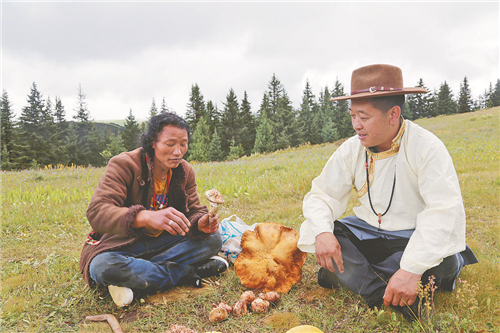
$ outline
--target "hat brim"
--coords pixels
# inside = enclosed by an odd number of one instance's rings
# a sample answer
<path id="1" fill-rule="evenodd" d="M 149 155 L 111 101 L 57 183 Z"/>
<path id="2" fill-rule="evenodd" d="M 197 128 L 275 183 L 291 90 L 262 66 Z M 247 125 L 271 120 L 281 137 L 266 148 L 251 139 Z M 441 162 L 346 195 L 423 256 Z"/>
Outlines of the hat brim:
<path id="1" fill-rule="evenodd" d="M 343 96 L 334 97 L 329 100 L 331 101 L 335 101 L 351 99 L 356 99 L 371 98 L 387 96 L 392 95 L 399 95 L 419 93 L 427 93 L 428 91 L 424 88 L 413 87 L 415 88 L 404 88 L 403 90 L 395 91 L 385 91 L 365 92 L 353 95 Z"/>

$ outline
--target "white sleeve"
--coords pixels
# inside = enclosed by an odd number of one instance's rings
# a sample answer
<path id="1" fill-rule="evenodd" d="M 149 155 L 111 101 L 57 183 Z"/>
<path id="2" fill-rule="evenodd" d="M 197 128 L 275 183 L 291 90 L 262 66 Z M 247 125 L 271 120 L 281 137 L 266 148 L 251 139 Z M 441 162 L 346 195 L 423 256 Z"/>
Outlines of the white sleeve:
<path id="1" fill-rule="evenodd" d="M 419 192 L 425 203 L 425 209 L 417 214 L 416 228 L 406 248 L 401 261 L 401 269 L 420 275 L 430 268 L 439 265 L 444 258 L 464 250 L 466 246 L 465 241 L 465 212 L 457 175 L 453 165 L 452 159 L 443 143 L 439 141 L 427 149 L 414 161 L 417 167 Z"/>
<path id="2" fill-rule="evenodd" d="M 315 237 L 324 232 L 333 232 L 333 223 L 337 219 L 344 213 L 349 199 L 353 183 L 353 173 L 345 159 L 340 146 L 331 157 L 326 164 L 320 175 L 312 181 L 312 188 L 306 195 L 303 202 L 303 214 L 306 219 L 303 223 L 300 229 L 300 236 L 298 244 L 299 249 L 305 252 L 314 252 Z"/>

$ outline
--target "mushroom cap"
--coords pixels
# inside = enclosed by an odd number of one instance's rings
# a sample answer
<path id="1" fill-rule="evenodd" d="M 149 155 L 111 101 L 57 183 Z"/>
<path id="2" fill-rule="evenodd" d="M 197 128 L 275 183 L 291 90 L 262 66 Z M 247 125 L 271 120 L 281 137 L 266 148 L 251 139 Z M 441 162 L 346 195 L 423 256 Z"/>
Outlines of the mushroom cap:
<path id="1" fill-rule="evenodd" d="M 211 202 L 222 204 L 225 202 L 221 193 L 215 189 L 211 189 L 211 190 L 206 191 L 205 195 L 207 199 Z"/>
<path id="2" fill-rule="evenodd" d="M 242 250 L 234 264 L 236 274 L 239 278 L 242 285 L 250 289 L 258 289 L 265 292 L 274 291 L 284 293 L 288 292 L 294 284 L 301 280 L 302 276 L 302 267 L 308 255 L 297 248 L 298 234 L 294 229 L 275 223 L 258 223 L 253 231 L 248 230 L 242 235 L 241 244 Z"/>

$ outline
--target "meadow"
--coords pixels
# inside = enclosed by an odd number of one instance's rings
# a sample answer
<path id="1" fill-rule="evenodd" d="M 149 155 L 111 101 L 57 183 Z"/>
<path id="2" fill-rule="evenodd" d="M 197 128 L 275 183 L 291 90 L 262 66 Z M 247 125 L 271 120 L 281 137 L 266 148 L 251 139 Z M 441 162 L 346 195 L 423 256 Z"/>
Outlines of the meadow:
<path id="1" fill-rule="evenodd" d="M 436 134 L 446 145 L 453 159 L 460 183 L 467 216 L 467 242 L 479 259 L 479 263 L 464 268 L 453 293 L 438 292 L 420 320 L 411 325 L 400 315 L 386 308 L 374 311 L 368 309 L 361 298 L 344 289 L 326 290 L 317 285 L 318 268 L 313 255 L 309 255 L 303 269 L 303 277 L 268 313 L 234 317 L 219 323 L 209 323 L 208 316 L 213 304 L 223 300 L 232 306 L 246 288 L 241 285 L 232 267 L 218 278 L 210 278 L 201 289 L 178 287 L 158 295 L 139 297 L 126 309 L 115 306 L 105 288 L 90 288 L 84 283 L 78 268 L 80 251 L 90 227 L 85 215 L 88 204 L 104 168 L 51 167 L 43 169 L 1 173 L 1 268 L 0 331 L 5 332 L 112 332 L 107 323 L 86 323 L 85 316 L 109 313 L 117 317 L 124 332 L 165 332 L 173 324 L 184 325 L 199 332 L 214 331 L 225 332 L 284 332 L 299 324 L 316 326 L 325 332 L 500 332 L 500 226 L 499 222 L 500 194 L 500 107 L 471 113 L 416 120 L 418 124 Z M 229 162 L 194 164 L 197 173 L 198 193 L 203 194 L 208 188 L 216 188 L 224 195 L 226 203 L 219 212 L 222 219 L 235 214 L 248 224 L 263 222 L 276 222 L 298 230 L 302 221 L 302 199 L 309 190 L 313 179 L 320 173 L 325 163 L 338 146 L 338 142 L 314 146 L 308 145 L 264 155 L 256 155 Z M 350 215 L 358 201 L 353 194 L 345 215 Z"/>

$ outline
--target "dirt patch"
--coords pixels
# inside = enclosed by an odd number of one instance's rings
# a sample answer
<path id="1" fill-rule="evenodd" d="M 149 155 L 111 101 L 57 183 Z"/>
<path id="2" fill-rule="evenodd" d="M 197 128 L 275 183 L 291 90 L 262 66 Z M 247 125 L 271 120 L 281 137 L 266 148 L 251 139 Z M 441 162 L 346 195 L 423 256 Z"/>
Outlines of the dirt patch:
<path id="1" fill-rule="evenodd" d="M 330 296 L 336 292 L 332 289 L 328 289 L 321 287 L 318 285 L 313 285 L 311 286 L 305 286 L 301 291 L 299 295 L 299 299 L 306 303 L 312 303 L 318 300 L 324 299 Z"/>
<path id="2" fill-rule="evenodd" d="M 145 299 L 146 302 L 156 305 L 160 304 L 164 304 L 164 305 L 181 301 L 202 295 L 209 294 L 213 289 L 208 285 L 206 285 L 202 288 L 197 288 L 184 286 L 178 287 L 173 288 L 163 292 L 153 295 L 147 296 Z"/>
<path id="3" fill-rule="evenodd" d="M 272 327 L 275 330 L 288 330 L 296 326 L 300 325 L 300 320 L 298 316 L 292 313 L 288 312 L 277 313 L 263 318 L 263 322 L 267 325 Z"/>
<path id="4" fill-rule="evenodd" d="M 145 318 L 147 315 L 138 311 L 130 311 L 132 312 L 127 312 L 120 316 L 120 322 L 123 323 L 129 323 L 134 322 L 142 318 Z"/>

